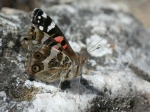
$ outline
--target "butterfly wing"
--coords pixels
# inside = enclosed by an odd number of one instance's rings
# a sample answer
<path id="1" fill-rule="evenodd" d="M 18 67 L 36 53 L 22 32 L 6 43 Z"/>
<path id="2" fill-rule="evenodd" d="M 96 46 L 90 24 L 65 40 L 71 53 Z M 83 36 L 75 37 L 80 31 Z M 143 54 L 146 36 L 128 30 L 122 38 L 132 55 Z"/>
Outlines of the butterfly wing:
<path id="1" fill-rule="evenodd" d="M 59 46 L 60 43 L 58 43 L 52 38 L 48 35 L 45 34 L 36 28 L 31 27 L 31 28 L 29 31 L 29 36 L 26 40 L 27 43 L 28 41 L 28 47 L 27 60 L 25 66 L 26 70 L 26 74 L 28 74 L 30 79 L 38 79 L 45 82 L 52 82 L 67 74 L 69 69 L 70 69 L 72 64 L 74 63 L 70 58 L 70 57 L 63 52 L 61 51 L 64 49 Z"/>
<path id="2" fill-rule="evenodd" d="M 67 40 L 61 31 L 58 27 L 48 15 L 40 9 L 34 9 L 34 10 L 31 16 L 31 20 L 33 24 L 37 27 L 38 27 L 39 30 L 47 34 L 53 38 L 55 42 L 60 43 L 60 44 L 64 50 L 65 50 L 66 54 L 70 56 L 72 60 L 75 59 L 76 59 L 76 55 L 75 53 L 69 44 Z"/>
<path id="3" fill-rule="evenodd" d="M 26 73 L 32 78 L 38 79 L 43 81 L 46 82 L 52 82 L 63 77 L 64 77 L 65 80 L 69 80 L 76 76 L 80 74 L 80 66 L 76 64 L 78 60 L 78 59 L 65 37 L 61 31 L 58 27 L 47 14 L 40 9 L 35 9 L 32 14 L 31 16 L 31 20 L 35 27 L 31 27 L 30 31 L 29 32 L 29 37 L 25 39 L 28 44 L 28 47 L 27 60 L 25 65 L 26 69 Z"/>
<path id="4" fill-rule="evenodd" d="M 60 79 L 61 76 L 62 78 L 64 74 L 61 73 L 64 73 L 71 67 L 72 63 L 72 62 L 69 57 L 62 52 L 58 50 L 54 47 L 51 47 L 47 45 L 43 45 L 43 46 L 35 50 L 31 53 L 32 57 L 32 59 L 30 61 L 31 63 L 29 71 L 30 71 L 30 76 L 36 79 L 39 79 L 46 82 L 52 82 L 58 79 Z M 47 76 L 47 80 L 46 78 Z"/>

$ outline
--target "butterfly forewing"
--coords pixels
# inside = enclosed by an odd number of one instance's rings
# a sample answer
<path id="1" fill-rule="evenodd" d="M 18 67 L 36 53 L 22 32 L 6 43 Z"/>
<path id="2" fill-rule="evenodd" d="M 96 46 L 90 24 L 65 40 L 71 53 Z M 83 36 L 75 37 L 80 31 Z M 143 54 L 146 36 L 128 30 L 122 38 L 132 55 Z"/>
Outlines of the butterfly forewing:
<path id="1" fill-rule="evenodd" d="M 39 31 L 40 29 L 43 33 L 44 32 L 52 37 L 56 42 L 60 43 L 60 44 L 63 48 L 64 49 L 65 49 L 70 57 L 75 59 L 76 57 L 76 55 L 69 44 L 67 40 L 61 31 L 58 27 L 48 15 L 40 9 L 35 9 L 32 14 L 31 16 L 31 20 L 33 24 L 39 28 Z"/>

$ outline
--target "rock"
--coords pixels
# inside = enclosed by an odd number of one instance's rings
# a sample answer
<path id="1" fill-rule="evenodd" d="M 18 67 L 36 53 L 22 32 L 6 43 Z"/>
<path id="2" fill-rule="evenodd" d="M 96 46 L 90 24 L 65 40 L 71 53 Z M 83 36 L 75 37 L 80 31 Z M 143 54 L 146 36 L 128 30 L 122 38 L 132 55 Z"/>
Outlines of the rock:
<path id="1" fill-rule="evenodd" d="M 4 6 L 1 10 L 2 13 L 9 14 L 15 14 L 26 13 L 26 12 L 19 10 L 11 8 L 5 7 Z"/>
<path id="2" fill-rule="evenodd" d="M 147 105 L 147 101 L 143 95 L 143 97 L 141 96 L 134 96 L 130 95 L 123 98 L 122 97 L 118 97 L 114 99 L 107 98 L 109 97 L 101 94 L 99 94 L 99 96 L 93 99 L 92 103 L 91 104 L 91 108 L 86 110 L 89 112 L 105 112 L 114 111 L 121 112 L 119 111 L 135 112 L 135 111 L 138 112 L 140 110 L 141 112 L 141 110 L 145 112 L 148 112 L 149 110 L 149 106 Z"/>
<path id="3" fill-rule="evenodd" d="M 149 112 L 150 108 L 147 102 L 149 101 L 149 97 L 142 97 L 150 93 L 150 81 L 149 83 L 150 75 L 150 59 L 149 61 L 150 53 L 150 38 L 149 40 L 150 31 L 142 26 L 142 24 L 131 14 L 118 5 L 110 3 L 106 4 L 96 0 L 89 2 L 80 2 L 80 5 L 77 1 L 66 4 L 61 4 L 53 5 L 47 9 L 43 7 L 49 1 L 45 1 L 42 7 L 53 19 L 64 33 L 69 41 L 71 41 L 72 45 L 78 47 L 73 47 L 75 51 L 80 52 L 87 56 L 89 61 L 85 65 L 83 76 L 80 81 L 80 91 L 78 88 L 79 82 L 79 78 L 74 79 L 61 85 L 63 88 L 54 95 L 58 88 L 59 81 L 50 84 L 48 83 L 33 81 L 29 81 L 24 74 L 24 64 L 26 56 L 26 50 L 22 46 L 22 37 L 27 35 L 28 30 L 28 26 L 32 26 L 30 20 L 28 13 L 11 14 L 11 15 L 0 13 L 0 55 L 0 111 L 42 111 L 46 112 L 53 111 L 63 111 L 67 112 L 74 111 L 93 111 L 91 112 L 100 111 L 142 111 Z"/>
<path id="4" fill-rule="evenodd" d="M 22 10 L 29 11 L 33 9 L 35 8 L 33 7 L 39 7 L 41 3 L 39 0 L 38 2 L 35 0 L 31 0 L 33 1 L 27 0 L 16 0 L 12 1 L 8 0 L 1 0 L 0 3 L 0 9 L 2 10 L 3 9 L 5 11 L 9 12 L 10 14 L 10 12 L 18 13 L 18 11 L 20 12 Z M 12 10 L 8 10 L 11 8 L 12 8 Z M 13 11 L 15 10 L 17 11 L 15 12 Z M 4 8 L 5 6 L 5 9 L 2 8 Z M 21 9 L 19 10 L 16 9 Z M 6 8 L 7 6 L 7 10 Z"/>

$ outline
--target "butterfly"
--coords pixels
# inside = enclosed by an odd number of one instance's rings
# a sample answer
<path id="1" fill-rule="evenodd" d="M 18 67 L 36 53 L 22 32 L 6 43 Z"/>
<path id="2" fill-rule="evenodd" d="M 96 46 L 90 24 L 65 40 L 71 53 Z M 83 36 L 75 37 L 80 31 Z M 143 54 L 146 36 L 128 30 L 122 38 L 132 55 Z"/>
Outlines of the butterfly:
<path id="1" fill-rule="evenodd" d="M 71 47 L 68 41 L 62 32 L 50 17 L 44 12 L 40 9 L 35 8 L 37 9 L 34 9 L 31 15 L 31 21 L 33 24 L 29 30 L 28 37 L 24 38 L 24 40 L 27 45 L 27 53 L 25 65 L 25 72 L 31 80 L 39 80 L 45 82 L 49 82 L 49 83 L 53 82 L 57 80 L 65 81 L 66 80 L 70 80 L 78 76 L 81 76 L 82 72 L 82 67 L 87 59 L 83 56 L 79 54 L 76 54 Z"/>

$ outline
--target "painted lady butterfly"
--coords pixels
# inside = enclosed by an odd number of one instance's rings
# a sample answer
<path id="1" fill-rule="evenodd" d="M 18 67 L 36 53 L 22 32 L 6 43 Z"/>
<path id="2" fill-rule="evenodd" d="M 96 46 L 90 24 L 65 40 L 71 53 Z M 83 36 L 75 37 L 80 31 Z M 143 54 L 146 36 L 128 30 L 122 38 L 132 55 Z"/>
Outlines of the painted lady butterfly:
<path id="1" fill-rule="evenodd" d="M 33 24 L 29 31 L 29 37 L 24 38 L 25 42 L 26 43 L 28 47 L 27 58 L 25 65 L 25 72 L 29 77 L 31 79 L 42 80 L 40 81 L 47 82 L 53 82 L 60 79 L 61 81 L 70 80 L 78 76 L 81 76 L 82 68 L 82 67 L 86 60 L 86 58 L 75 53 L 69 44 L 67 40 L 61 31 L 58 27 L 47 14 L 40 9 L 34 9 L 31 16 L 31 20 Z"/>

